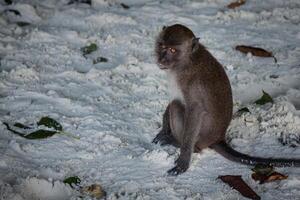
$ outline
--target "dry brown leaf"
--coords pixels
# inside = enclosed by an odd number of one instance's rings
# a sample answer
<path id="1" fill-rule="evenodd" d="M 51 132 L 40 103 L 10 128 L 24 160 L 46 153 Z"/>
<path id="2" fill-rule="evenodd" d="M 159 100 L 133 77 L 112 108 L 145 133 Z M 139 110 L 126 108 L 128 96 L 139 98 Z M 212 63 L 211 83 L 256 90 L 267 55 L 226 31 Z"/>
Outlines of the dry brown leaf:
<path id="1" fill-rule="evenodd" d="M 252 177 L 255 181 L 259 181 L 260 184 L 276 181 L 281 180 L 287 179 L 289 177 L 287 176 L 277 172 L 273 172 L 269 175 L 267 175 L 258 173 L 254 173 L 253 172 Z"/>
<path id="2" fill-rule="evenodd" d="M 274 58 L 275 63 L 277 63 L 277 59 L 274 57 L 273 53 L 268 51 L 264 49 L 255 47 L 242 45 L 239 45 L 235 47 L 235 49 L 243 53 L 248 54 L 246 53 L 250 53 L 254 56 L 263 57 L 270 57 Z"/>
<path id="3" fill-rule="evenodd" d="M 243 180 L 241 177 L 242 176 L 224 175 L 226 176 L 221 176 L 217 177 L 220 179 L 225 183 L 226 183 L 233 188 L 238 191 L 245 197 L 256 200 L 260 200 L 262 198 L 256 194 Z"/>
<path id="4" fill-rule="evenodd" d="M 258 181 L 259 181 L 259 184 L 262 184 L 266 182 L 264 181 L 268 179 L 268 176 L 263 174 L 257 173 L 253 173 L 251 176 L 253 180 Z"/>
<path id="5" fill-rule="evenodd" d="M 226 8 L 233 9 L 242 5 L 246 3 L 246 0 L 238 0 L 234 2 L 233 2 L 226 6 L 228 7 Z"/>
<path id="6" fill-rule="evenodd" d="M 86 193 L 92 197 L 95 198 L 99 199 L 107 195 L 106 194 L 106 193 L 99 184 L 91 184 L 93 185 L 83 187 L 81 191 L 82 193 Z"/>
<path id="7" fill-rule="evenodd" d="M 288 178 L 288 176 L 286 175 L 280 174 L 282 173 L 275 172 L 271 174 L 266 181 L 266 182 L 270 182 L 278 180 L 283 180 Z"/>

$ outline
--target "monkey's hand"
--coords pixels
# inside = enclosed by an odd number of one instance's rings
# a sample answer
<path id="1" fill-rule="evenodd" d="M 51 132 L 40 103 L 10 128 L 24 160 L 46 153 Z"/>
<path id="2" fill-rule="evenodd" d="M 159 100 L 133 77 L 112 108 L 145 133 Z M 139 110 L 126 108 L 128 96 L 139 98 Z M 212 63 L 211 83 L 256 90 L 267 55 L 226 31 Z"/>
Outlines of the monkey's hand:
<path id="1" fill-rule="evenodd" d="M 161 130 L 152 141 L 152 143 L 158 144 L 165 136 L 166 135 L 164 131 L 162 130 Z"/>
<path id="2" fill-rule="evenodd" d="M 161 130 L 153 140 L 152 143 L 158 144 L 159 142 L 162 146 L 170 144 L 175 144 L 176 142 L 175 138 L 171 135 L 164 132 L 166 131 L 162 130 Z"/>
<path id="3" fill-rule="evenodd" d="M 180 155 L 178 159 L 175 162 L 176 166 L 173 168 L 169 170 L 168 170 L 167 174 L 172 176 L 176 176 L 185 172 L 189 168 L 190 158 L 188 157 L 184 157 Z"/>

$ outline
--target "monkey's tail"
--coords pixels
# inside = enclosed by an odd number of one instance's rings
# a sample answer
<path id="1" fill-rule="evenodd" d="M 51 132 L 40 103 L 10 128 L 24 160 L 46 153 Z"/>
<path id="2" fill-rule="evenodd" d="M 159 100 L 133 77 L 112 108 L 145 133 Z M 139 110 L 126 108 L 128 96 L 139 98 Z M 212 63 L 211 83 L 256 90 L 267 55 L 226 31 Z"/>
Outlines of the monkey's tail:
<path id="1" fill-rule="evenodd" d="M 253 157 L 239 152 L 230 147 L 225 141 L 221 141 L 221 142 L 211 145 L 210 147 L 223 156 L 228 159 L 232 161 L 237 162 L 248 165 L 252 165 L 261 164 L 271 165 L 275 167 L 300 167 L 300 159 L 295 159 L 275 158 L 269 158 Z"/>

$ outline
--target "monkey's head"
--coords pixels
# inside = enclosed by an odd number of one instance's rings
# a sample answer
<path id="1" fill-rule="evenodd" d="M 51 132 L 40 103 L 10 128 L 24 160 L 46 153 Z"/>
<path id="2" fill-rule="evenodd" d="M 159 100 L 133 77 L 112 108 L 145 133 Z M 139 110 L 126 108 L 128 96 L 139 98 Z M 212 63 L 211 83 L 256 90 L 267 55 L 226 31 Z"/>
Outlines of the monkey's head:
<path id="1" fill-rule="evenodd" d="M 180 67 L 184 66 L 190 62 L 190 58 L 193 53 L 197 50 L 199 44 L 198 40 L 190 29 L 184 26 L 179 24 L 175 24 L 175 25 L 164 27 L 160 33 L 156 41 L 156 45 L 155 50 L 157 62 L 161 69 L 175 69 L 176 67 Z"/>

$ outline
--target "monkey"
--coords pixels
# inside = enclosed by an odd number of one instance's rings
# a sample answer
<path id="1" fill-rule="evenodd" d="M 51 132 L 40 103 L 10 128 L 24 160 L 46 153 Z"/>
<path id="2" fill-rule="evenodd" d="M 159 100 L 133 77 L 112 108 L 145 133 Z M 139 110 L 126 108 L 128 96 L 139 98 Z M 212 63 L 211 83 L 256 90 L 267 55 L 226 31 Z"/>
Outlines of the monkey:
<path id="1" fill-rule="evenodd" d="M 228 77 L 223 67 L 198 39 L 190 29 L 183 25 L 179 24 L 163 27 L 156 40 L 155 47 L 156 62 L 159 68 L 167 73 L 171 99 L 163 115 L 162 128 L 152 142 L 156 144 L 167 145 L 172 145 L 181 149 L 178 157 L 175 162 L 175 166 L 166 172 L 170 175 L 178 175 L 185 172 L 189 167 L 191 159 L 192 153 L 199 152 L 206 148 L 212 149 L 229 160 L 249 165 L 263 164 L 264 165 L 271 165 L 275 167 L 280 167 L 291 166 L 300 167 L 300 159 L 268 158 L 253 157 L 239 152 L 230 147 L 226 142 L 225 138 L 226 132 L 232 118 L 233 103 L 231 85 Z"/>

